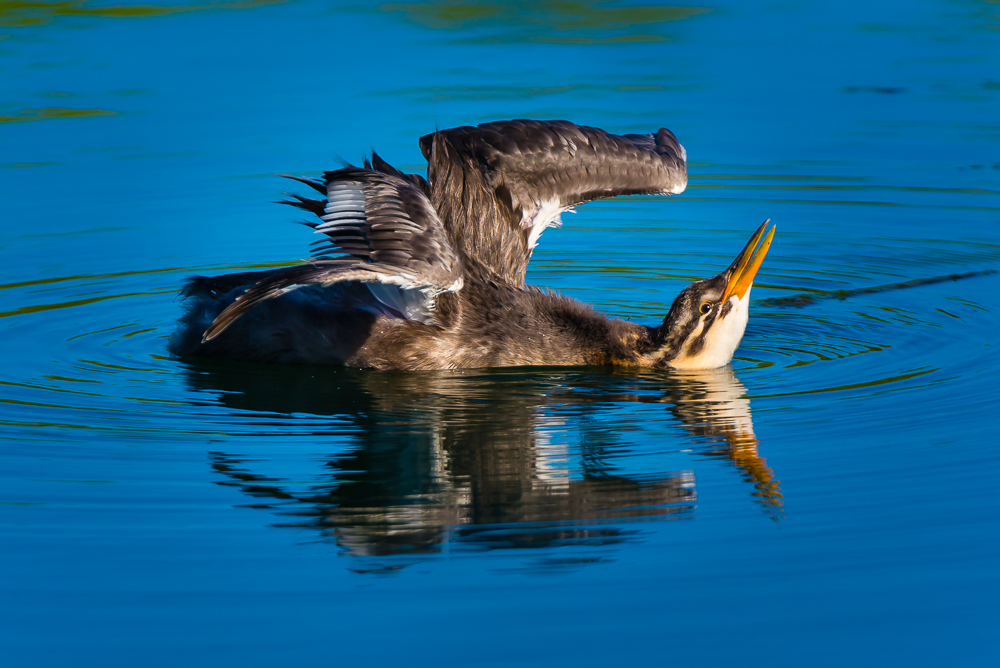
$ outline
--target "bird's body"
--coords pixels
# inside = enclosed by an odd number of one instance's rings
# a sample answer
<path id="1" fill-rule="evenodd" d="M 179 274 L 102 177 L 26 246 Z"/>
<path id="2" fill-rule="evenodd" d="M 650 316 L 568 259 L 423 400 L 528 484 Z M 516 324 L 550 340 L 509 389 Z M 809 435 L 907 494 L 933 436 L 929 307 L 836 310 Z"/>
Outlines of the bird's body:
<path id="1" fill-rule="evenodd" d="M 749 287 L 771 236 L 754 256 L 763 225 L 727 272 L 684 289 L 661 326 L 649 327 L 605 316 L 568 297 L 524 285 L 529 256 L 543 230 L 559 223 L 559 213 L 588 200 L 621 194 L 682 192 L 686 183 L 685 151 L 667 129 L 650 135 L 617 136 L 565 122 L 542 122 L 521 120 L 441 131 L 420 139 L 428 163 L 428 180 L 399 172 L 373 154 L 371 164 L 327 172 L 322 182 L 299 179 L 326 197 L 318 200 L 297 196 L 291 204 L 316 214 L 322 221 L 313 225 L 323 236 L 313 262 L 285 269 L 190 279 L 185 291 L 189 308 L 171 345 L 173 352 L 277 363 L 333 364 L 382 369 L 453 369 L 498 366 L 549 365 L 608 365 L 695 368 L 723 367 L 731 358 L 746 325 Z"/>
<path id="2" fill-rule="evenodd" d="M 279 299 L 268 300 L 234 322 L 224 335 L 201 343 L 202 334 L 226 304 L 264 275 L 243 274 L 248 281 L 226 291 L 213 285 L 217 279 L 199 278 L 189 285 L 189 295 L 204 306 L 182 333 L 188 340 L 176 340 L 179 347 L 192 347 L 204 355 L 283 363 L 338 364 L 364 368 L 437 369 L 535 365 L 618 365 L 641 366 L 640 347 L 649 345 L 651 328 L 618 319 L 608 318 L 580 302 L 558 294 L 467 276 L 462 291 L 440 295 L 437 301 L 439 324 L 427 324 L 399 316 L 400 310 L 372 300 L 366 286 L 353 283 L 331 288 L 313 287 L 300 289 Z M 391 305 L 392 297 L 382 296 Z"/>

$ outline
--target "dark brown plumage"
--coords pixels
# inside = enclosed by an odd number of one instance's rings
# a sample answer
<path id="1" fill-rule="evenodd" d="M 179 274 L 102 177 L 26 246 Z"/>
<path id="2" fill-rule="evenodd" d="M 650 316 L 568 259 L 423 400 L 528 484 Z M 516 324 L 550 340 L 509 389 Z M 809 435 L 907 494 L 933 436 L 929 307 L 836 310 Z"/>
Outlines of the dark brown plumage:
<path id="1" fill-rule="evenodd" d="M 467 255 L 479 261 L 512 285 L 523 286 L 528 261 L 537 238 L 546 227 L 559 224 L 559 212 L 594 199 L 623 195 L 646 194 L 678 194 L 686 188 L 687 180 L 685 151 L 670 131 L 662 127 L 656 134 L 615 136 L 599 129 L 580 126 L 564 121 L 543 122 L 521 119 L 446 130 L 421 137 L 420 147 L 429 164 L 430 200 L 448 226 L 457 246 Z"/>
<path id="2" fill-rule="evenodd" d="M 315 259 L 298 267 L 210 278 L 194 277 L 185 289 L 189 309 L 170 345 L 174 352 L 272 362 L 344 364 L 357 367 L 422 369 L 525 365 L 721 366 L 728 362 L 745 327 L 748 288 L 770 241 L 770 234 L 755 257 L 763 225 L 730 268 L 715 278 L 690 285 L 675 302 L 663 324 L 653 328 L 606 317 L 573 300 L 523 285 L 528 260 L 542 230 L 558 224 L 560 212 L 599 197 L 643 193 L 674 194 L 686 186 L 685 151 L 670 131 L 662 128 L 655 134 L 618 136 L 567 122 L 517 120 L 439 131 L 419 140 L 429 164 L 427 180 L 400 172 L 374 153 L 362 168 L 349 167 L 325 173 L 321 182 L 293 177 L 325 196 L 323 200 L 294 195 L 286 202 L 316 215 L 321 220 L 309 224 L 325 237 L 314 245 Z"/>

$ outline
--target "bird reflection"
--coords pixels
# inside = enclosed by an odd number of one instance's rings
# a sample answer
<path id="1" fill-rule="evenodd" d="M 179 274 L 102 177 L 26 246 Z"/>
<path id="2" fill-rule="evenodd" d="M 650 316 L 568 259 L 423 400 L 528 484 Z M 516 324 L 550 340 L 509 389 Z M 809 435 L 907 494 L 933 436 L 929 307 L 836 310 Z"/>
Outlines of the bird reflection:
<path id="1" fill-rule="evenodd" d="M 692 518 L 697 499 L 693 472 L 623 473 L 622 465 L 645 449 L 628 443 L 627 421 L 607 419 L 613 407 L 624 404 L 664 404 L 683 432 L 692 452 L 731 463 L 755 488 L 755 497 L 773 519 L 781 518 L 782 504 L 778 481 L 758 451 L 745 390 L 730 368 L 680 374 L 629 372 L 605 368 L 565 370 L 484 370 L 461 373 L 372 372 L 349 369 L 271 367 L 214 361 L 198 362 L 187 367 L 188 382 L 197 390 L 210 392 L 245 419 L 247 411 L 311 417 L 312 435 L 319 440 L 336 438 L 336 452 L 309 486 L 263 475 L 245 456 L 222 452 L 211 452 L 212 466 L 224 478 L 220 484 L 237 487 L 256 501 L 251 505 L 281 515 L 281 526 L 312 527 L 351 554 L 379 556 L 448 550 L 601 545 L 637 538 L 636 520 Z"/>
<path id="2" fill-rule="evenodd" d="M 754 433 L 749 401 L 744 387 L 736 377 L 732 367 L 675 375 L 676 384 L 669 386 L 663 400 L 670 405 L 670 411 L 683 424 L 686 431 L 712 445 L 700 451 L 706 456 L 730 460 L 739 470 L 743 478 L 755 486 L 754 496 L 770 512 L 772 519 L 780 520 L 783 507 L 780 482 L 759 452 L 759 442 Z"/>

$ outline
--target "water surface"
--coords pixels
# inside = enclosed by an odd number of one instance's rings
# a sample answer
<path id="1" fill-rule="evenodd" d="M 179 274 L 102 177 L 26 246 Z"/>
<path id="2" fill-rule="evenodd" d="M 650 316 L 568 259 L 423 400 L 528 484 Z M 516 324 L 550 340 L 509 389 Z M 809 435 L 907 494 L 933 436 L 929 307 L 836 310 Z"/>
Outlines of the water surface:
<path id="1" fill-rule="evenodd" d="M 622 2 L 403 3 L 344 6 L 310 1 L 119 4 L 73 1 L 0 3 L 0 327 L 5 352 L 0 380 L 0 644 L 11 665 L 149 665 L 366 661 L 378 665 L 600 665 L 653 661 L 721 665 L 993 665 L 997 660 L 999 523 L 995 423 L 1000 239 L 1000 5 L 988 2 L 714 4 L 668 7 Z M 270 204 L 287 186 L 275 173 L 312 174 L 375 149 L 400 168 L 423 170 L 416 137 L 437 128 L 511 117 L 565 118 L 623 133 L 673 128 L 690 153 L 690 187 L 681 197 L 621 199 L 589 204 L 542 237 L 528 281 L 564 292 L 616 316 L 657 323 L 684 284 L 720 272 L 765 217 L 780 228 L 754 289 L 751 323 L 731 368 L 696 374 L 553 368 L 409 374 L 172 359 L 165 348 L 181 308 L 175 294 L 186 275 L 290 264 L 307 255 L 310 238 L 293 211 Z"/>

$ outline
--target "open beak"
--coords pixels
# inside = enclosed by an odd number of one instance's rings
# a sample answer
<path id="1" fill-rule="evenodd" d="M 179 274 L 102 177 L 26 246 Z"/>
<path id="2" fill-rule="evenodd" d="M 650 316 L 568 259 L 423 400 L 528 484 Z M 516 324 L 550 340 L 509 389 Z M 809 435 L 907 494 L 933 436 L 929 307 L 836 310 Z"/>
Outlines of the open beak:
<path id="1" fill-rule="evenodd" d="M 773 238 L 776 226 L 772 226 L 770 230 L 764 238 L 759 247 L 757 246 L 770 220 L 768 219 L 759 227 L 741 252 L 727 271 L 729 275 L 728 282 L 722 300 L 724 304 L 732 295 L 736 295 L 738 299 L 742 299 L 752 284 L 755 276 L 763 261 Z"/>

